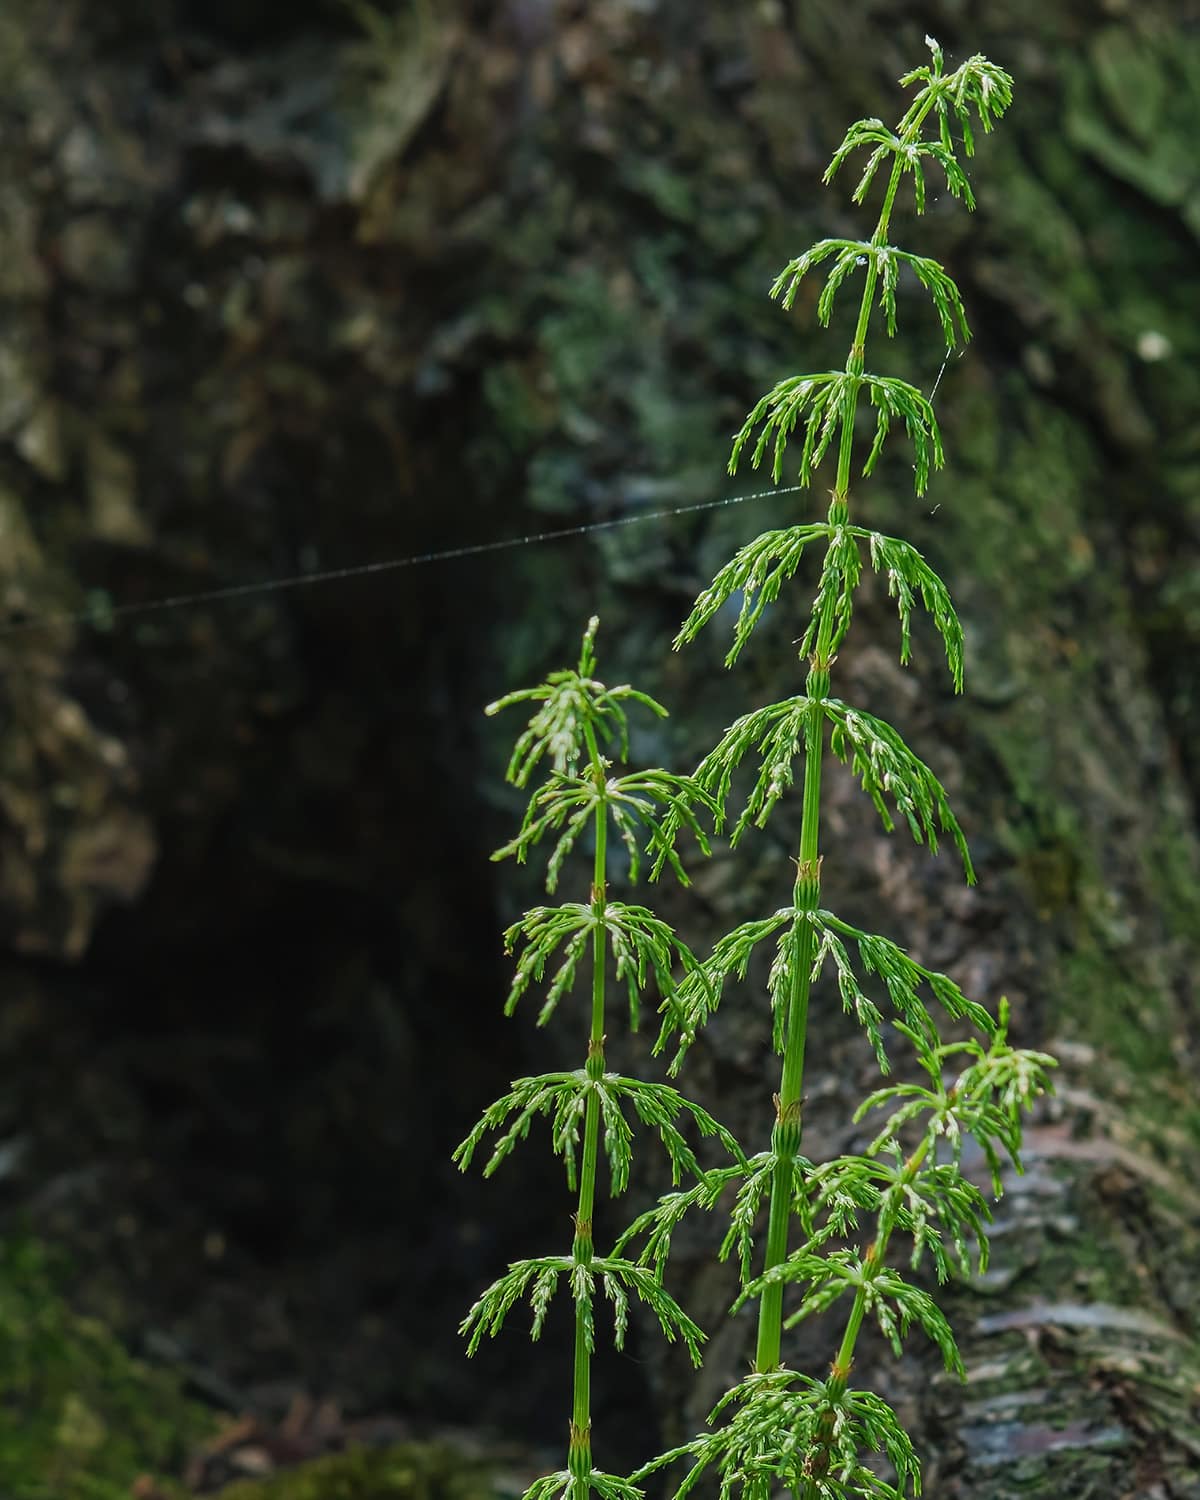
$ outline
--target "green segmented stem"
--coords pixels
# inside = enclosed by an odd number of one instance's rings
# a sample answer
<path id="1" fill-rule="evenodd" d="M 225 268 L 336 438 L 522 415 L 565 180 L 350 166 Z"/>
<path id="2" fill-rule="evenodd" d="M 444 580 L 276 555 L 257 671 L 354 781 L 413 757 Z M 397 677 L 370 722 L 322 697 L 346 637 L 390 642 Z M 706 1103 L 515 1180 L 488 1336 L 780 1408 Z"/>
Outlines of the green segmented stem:
<path id="1" fill-rule="evenodd" d="M 799 947 L 791 973 L 780 1089 L 776 1101 L 776 1122 L 772 1135 L 773 1169 L 764 1270 L 773 1269 L 786 1259 L 794 1190 L 795 1162 L 802 1138 L 802 1094 L 811 973 L 816 937 L 810 921 L 802 925 Z M 824 742 L 824 716 L 811 715 L 806 730 L 802 825 L 794 899 L 796 911 L 810 914 L 820 906 L 820 858 L 819 847 L 821 783 Z M 781 1355 L 783 1283 L 769 1284 L 760 1301 L 755 1370 L 764 1374 L 779 1367 Z M 831 529 L 847 524 L 857 389 L 842 418 L 836 480 L 827 516 Z M 828 596 L 823 603 L 805 691 L 812 702 L 828 696 L 834 624 L 834 600 Z M 847 373 L 860 376 L 864 369 L 866 337 L 879 273 L 875 257 L 868 264 L 854 338 L 846 366 Z M 904 168 L 898 156 L 893 165 L 872 245 L 885 246 L 891 215 Z M 917 139 L 930 105 L 915 112 L 902 137 L 906 143 Z"/>
<path id="2" fill-rule="evenodd" d="M 589 1079 L 598 1080 L 604 1074 L 606 943 L 603 919 L 606 905 L 607 807 L 601 801 L 595 815 L 595 847 L 591 901 L 596 920 L 593 943 L 592 1007 L 586 1069 Z M 589 1346 L 588 1322 L 582 1304 L 576 1300 L 572 1410 L 567 1467 L 573 1477 L 572 1500 L 588 1500 L 592 1462 L 591 1437 L 591 1350 Z M 589 1265 L 594 1257 L 593 1223 L 596 1173 L 599 1148 L 600 1100 L 594 1089 L 587 1096 L 578 1198 L 572 1256 L 577 1265 Z M 593 775 L 601 785 L 606 773 L 593 730 L 589 727 L 585 735 Z"/>

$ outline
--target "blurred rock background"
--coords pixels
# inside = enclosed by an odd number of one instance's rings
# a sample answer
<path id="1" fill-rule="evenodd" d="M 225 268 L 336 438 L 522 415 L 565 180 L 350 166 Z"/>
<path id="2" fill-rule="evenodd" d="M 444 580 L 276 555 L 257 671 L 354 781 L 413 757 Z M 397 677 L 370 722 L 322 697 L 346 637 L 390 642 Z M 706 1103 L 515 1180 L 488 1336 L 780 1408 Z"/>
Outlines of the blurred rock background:
<path id="1" fill-rule="evenodd" d="M 981 874 L 967 894 L 948 865 L 878 833 L 848 780 L 830 773 L 825 870 L 829 904 L 896 937 L 990 1004 L 1009 994 L 1021 1043 L 1055 1046 L 1065 1060 L 1059 1102 L 1031 1132 L 1030 1172 L 999 1215 L 995 1276 L 953 1301 L 973 1379 L 965 1390 L 882 1354 L 863 1375 L 911 1415 L 938 1495 L 1200 1495 L 1196 1297 L 1200 897 L 1200 176 L 1192 140 L 1200 95 L 1200 11 L 1189 0 L 939 3 L 691 0 L 239 0 L 7 0 L 0 14 L 0 1069 L 0 1190 L 8 1223 L 68 1252 L 70 1298 L 135 1350 L 206 1371 L 209 1399 L 270 1412 L 301 1388 L 355 1413 L 394 1411 L 417 1433 L 456 1425 L 554 1445 L 564 1422 L 556 1330 L 535 1360 L 517 1333 L 467 1366 L 453 1334 L 464 1307 L 509 1258 L 566 1243 L 568 1213 L 553 1169 L 533 1145 L 490 1184 L 457 1177 L 447 1153 L 509 1077 L 577 1056 L 569 1025 L 545 1036 L 498 1016 L 506 973 L 498 932 L 538 887 L 486 861 L 519 811 L 500 781 L 512 723 L 483 721 L 482 703 L 572 658 L 587 614 L 601 614 L 601 671 L 659 694 L 676 712 L 635 744 L 641 759 L 688 766 L 735 714 L 787 686 L 804 587 L 727 677 L 719 631 L 678 657 L 668 643 L 693 594 L 742 540 L 813 508 L 795 495 L 478 557 L 138 614 L 128 606 L 635 514 L 768 487 L 723 476 L 729 433 L 779 375 L 841 361 L 845 328 L 816 329 L 810 290 L 789 318 L 764 295 L 779 266 L 821 234 L 861 234 L 873 223 L 819 177 L 850 119 L 901 112 L 896 83 L 935 33 L 954 62 L 981 50 L 1015 74 L 1016 105 L 977 156 L 975 216 L 942 194 L 896 240 L 943 260 L 961 285 L 976 338 L 937 389 L 950 462 L 924 502 L 913 502 L 900 445 L 860 500 L 872 523 L 912 539 L 951 583 L 969 638 L 967 698 L 953 700 L 928 635 L 901 671 L 888 600 L 868 593 L 835 690 L 895 722 L 951 787 Z M 686 1431 L 746 1359 L 748 1325 L 721 1321 L 728 1290 L 699 1228 L 680 1262 L 680 1292 L 717 1336 L 700 1386 L 649 1337 L 602 1369 L 598 1434 L 613 1468 Z M 749 986 L 694 1054 L 687 1085 L 752 1140 L 767 1134 L 773 1075 L 759 993 Z M 784 824 L 697 872 L 695 892 L 654 896 L 697 945 L 787 897 L 790 841 Z M 872 1067 L 832 1003 L 814 1044 L 809 1149 L 837 1149 Z M 935 321 L 918 295 L 870 361 L 931 388 L 942 366 Z M 824 1344 L 796 1341 L 790 1357 L 824 1362 Z"/>

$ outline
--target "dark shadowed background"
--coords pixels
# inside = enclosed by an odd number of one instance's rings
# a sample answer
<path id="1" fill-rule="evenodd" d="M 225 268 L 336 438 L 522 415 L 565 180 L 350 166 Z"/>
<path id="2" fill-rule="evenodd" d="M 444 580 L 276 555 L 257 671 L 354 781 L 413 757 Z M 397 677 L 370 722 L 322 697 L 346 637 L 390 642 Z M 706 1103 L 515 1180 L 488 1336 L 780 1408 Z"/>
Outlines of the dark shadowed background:
<path id="1" fill-rule="evenodd" d="M 1200 1495 L 1196 1333 L 1200 731 L 1200 18 L 1186 0 L 942 3 L 694 0 L 295 1 L 5 0 L 0 24 L 0 618 L 0 1172 L 7 1226 L 67 1251 L 67 1295 L 139 1352 L 193 1372 L 218 1405 L 272 1415 L 303 1389 L 359 1416 L 389 1412 L 415 1434 L 455 1427 L 556 1445 L 566 1425 L 564 1330 L 553 1327 L 536 1359 L 516 1329 L 468 1366 L 454 1336 L 465 1306 L 513 1256 L 566 1250 L 569 1203 L 538 1134 L 493 1181 L 457 1175 L 448 1152 L 509 1077 L 582 1057 L 570 1008 L 547 1034 L 499 1015 L 507 974 L 498 933 L 538 892 L 532 875 L 488 863 L 521 811 L 501 777 L 518 718 L 485 721 L 484 702 L 573 659 L 588 614 L 600 613 L 600 675 L 636 682 L 673 710 L 634 741 L 638 760 L 688 768 L 732 717 L 798 680 L 790 645 L 809 595 L 799 584 L 731 675 L 718 632 L 677 657 L 668 643 L 691 598 L 738 543 L 825 503 L 793 494 L 479 556 L 113 617 L 133 605 L 679 507 L 770 486 L 761 476 L 724 477 L 729 434 L 779 375 L 842 362 L 846 328 L 821 333 L 808 295 L 786 316 L 765 294 L 781 264 L 820 235 L 864 234 L 875 221 L 819 177 L 850 119 L 903 111 L 896 82 L 936 34 L 954 63 L 981 50 L 1015 75 L 1012 114 L 978 149 L 973 217 L 944 193 L 894 224 L 896 242 L 943 260 L 962 288 L 976 338 L 938 386 L 948 468 L 916 503 L 900 446 L 856 502 L 873 525 L 908 536 L 947 578 L 968 631 L 967 695 L 953 699 L 929 634 L 902 671 L 888 601 L 868 591 L 835 691 L 894 721 L 949 785 L 981 875 L 967 894 L 948 863 L 880 835 L 848 779 L 829 773 L 825 874 L 831 905 L 875 923 L 990 1006 L 1010 995 L 1019 1041 L 1060 1051 L 1060 1099 L 1031 1130 L 1028 1174 L 1000 1213 L 993 1276 L 951 1300 L 972 1380 L 965 1389 L 873 1352 L 859 1370 L 913 1421 L 937 1496 Z M 612 1469 L 685 1432 L 744 1362 L 749 1344 L 699 1229 L 680 1263 L 679 1293 L 716 1337 L 700 1385 L 649 1336 L 601 1367 L 596 1444 Z M 773 1074 L 760 991 L 748 985 L 692 1057 L 687 1087 L 752 1140 L 767 1134 Z M 787 821 L 658 901 L 697 946 L 788 896 Z M 817 1020 L 808 1149 L 838 1149 L 872 1066 L 832 1003 Z M 931 389 L 942 362 L 936 320 L 916 294 L 867 362 Z M 42 616 L 81 612 L 94 622 L 32 627 Z M 618 1057 L 644 1068 L 644 1048 L 615 1038 Z"/>

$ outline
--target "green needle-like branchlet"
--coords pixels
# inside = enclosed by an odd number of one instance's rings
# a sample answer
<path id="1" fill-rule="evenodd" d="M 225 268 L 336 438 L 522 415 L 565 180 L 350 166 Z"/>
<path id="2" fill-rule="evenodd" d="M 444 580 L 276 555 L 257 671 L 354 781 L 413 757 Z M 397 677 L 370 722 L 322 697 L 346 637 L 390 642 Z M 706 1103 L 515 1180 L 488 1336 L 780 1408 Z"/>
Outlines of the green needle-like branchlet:
<path id="1" fill-rule="evenodd" d="M 725 664 L 732 667 L 768 605 L 775 603 L 782 585 L 799 567 L 806 547 L 825 538 L 827 550 L 807 632 L 800 642 L 800 655 L 807 658 L 815 645 L 820 622 L 828 611 L 834 620 L 829 649 L 836 651 L 849 627 L 855 590 L 863 572 L 860 543 L 865 542 L 871 567 L 886 577 L 889 595 L 896 600 L 901 630 L 900 661 L 907 665 L 911 649 L 911 621 L 918 594 L 941 636 L 956 691 L 963 690 L 963 642 L 961 628 L 944 584 L 914 547 L 900 539 L 857 527 L 814 524 L 764 533 L 742 548 L 701 594 L 675 640 L 676 647 L 691 641 L 727 601 L 740 592 L 743 600 Z"/>

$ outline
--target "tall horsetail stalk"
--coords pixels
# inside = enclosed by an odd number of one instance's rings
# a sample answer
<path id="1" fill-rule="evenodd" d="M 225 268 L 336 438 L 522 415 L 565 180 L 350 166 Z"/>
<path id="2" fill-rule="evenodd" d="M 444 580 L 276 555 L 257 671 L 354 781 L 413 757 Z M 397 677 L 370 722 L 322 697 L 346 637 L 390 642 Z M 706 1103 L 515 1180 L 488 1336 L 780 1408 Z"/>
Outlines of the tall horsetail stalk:
<path id="1" fill-rule="evenodd" d="M 700 596 L 675 642 L 682 646 L 740 595 L 728 666 L 816 542 L 826 550 L 799 656 L 809 664 L 803 693 L 743 714 L 688 778 L 657 770 L 613 775 L 604 750 L 628 759 L 627 702 L 664 714 L 646 695 L 595 680 L 594 619 L 585 633 L 579 666 L 493 704 L 538 703 L 509 763 L 508 778 L 522 788 L 543 768 L 518 835 L 496 854 L 524 860 L 543 837 L 550 841 L 546 886 L 552 893 L 571 850 L 590 832 L 594 858 L 589 901 L 531 909 L 506 935 L 508 951 L 520 950 L 507 1010 L 532 986 L 546 986 L 539 1024 L 551 1017 L 590 951 L 592 1007 L 585 1067 L 516 1081 L 463 1142 L 456 1157 L 465 1168 L 486 1134 L 499 1132 L 484 1173 L 490 1173 L 543 1115 L 577 1201 L 571 1254 L 517 1262 L 473 1305 L 462 1326 L 472 1352 L 526 1298 L 537 1340 L 559 1280 L 566 1277 L 575 1308 L 574 1383 L 566 1469 L 534 1481 L 525 1500 L 637 1500 L 640 1481 L 678 1461 L 690 1461 L 676 1500 L 714 1474 L 721 1499 L 769 1500 L 783 1486 L 799 1500 L 903 1500 L 920 1494 L 920 1464 L 898 1415 L 876 1394 L 849 1386 L 860 1331 L 871 1317 L 899 1356 L 914 1322 L 935 1342 L 948 1369 L 963 1373 L 952 1331 L 933 1297 L 887 1263 L 898 1233 L 910 1239 L 912 1268 L 928 1254 L 939 1280 L 986 1269 L 988 1200 L 961 1168 L 964 1138 L 978 1142 L 998 1196 L 1004 1159 L 1020 1171 L 1021 1114 L 1046 1087 L 1051 1057 L 1010 1047 L 1006 1001 L 996 1018 L 889 938 L 863 931 L 821 906 L 820 806 L 825 745 L 855 771 L 889 832 L 894 812 L 932 853 L 948 835 L 973 883 L 968 846 L 939 780 L 889 723 L 830 696 L 831 670 L 848 629 L 865 560 L 885 577 L 899 614 L 901 663 L 909 661 L 912 613 L 922 605 L 940 634 L 956 691 L 963 686 L 963 635 L 946 587 L 911 544 L 850 522 L 856 418 L 864 396 L 875 412 L 875 432 L 860 472 L 871 475 L 894 425 L 902 422 L 913 448 L 917 495 L 944 458 L 932 402 L 907 381 L 866 371 L 866 339 L 876 307 L 893 335 L 902 271 L 930 294 L 948 352 L 970 336 L 958 287 L 939 264 L 887 242 L 903 179 L 911 176 L 916 213 L 925 209 L 925 167 L 932 164 L 969 209 L 974 199 L 957 154 L 973 155 L 972 115 L 986 132 L 1011 102 L 1009 75 L 978 55 L 947 75 L 941 49 L 927 37 L 932 60 L 900 81 L 918 91 L 894 132 L 875 119 L 856 121 L 832 158 L 827 183 L 858 148 L 871 153 L 852 197 L 861 204 L 884 164 L 890 162 L 881 210 L 870 241 L 823 240 L 788 265 L 772 289 L 789 309 L 806 274 L 827 268 L 816 314 L 827 327 L 837 292 L 855 270 L 866 267 L 853 341 L 844 368 L 782 379 L 754 408 L 734 443 L 731 473 L 752 438 L 755 467 L 770 453 L 777 484 L 789 441 L 802 433 L 799 478 L 806 487 L 836 445 L 836 471 L 826 521 L 765 532 L 742 548 Z M 591 1363 L 597 1290 L 610 1300 L 620 1348 L 632 1292 L 698 1363 L 702 1333 L 662 1285 L 674 1233 L 688 1211 L 728 1202 L 731 1221 L 719 1254 L 737 1258 L 742 1288 L 733 1309 L 758 1300 L 757 1345 L 752 1373 L 720 1399 L 705 1433 L 649 1461 L 629 1480 L 595 1469 L 591 1449 Z M 748 1158 L 725 1129 L 671 1088 L 605 1072 L 606 971 L 626 982 L 633 1029 L 643 988 L 653 978 L 664 1014 L 656 1048 L 676 1045 L 672 1074 L 719 1003 L 729 977 L 744 979 L 756 949 L 773 941 L 769 976 L 773 1050 L 783 1059 L 770 1148 Z M 751 825 L 761 828 L 792 785 L 802 756 L 801 831 L 790 904 L 728 932 L 701 963 L 651 911 L 609 897 L 610 829 L 616 829 L 634 882 L 644 855 L 687 882 L 673 843 L 685 827 L 708 853 L 697 810 L 724 826 L 735 773 L 753 751 L 760 768 L 728 838 L 734 848 Z M 830 965 L 845 1009 L 863 1025 L 883 1075 L 890 1071 L 886 1043 L 903 1038 L 928 1081 L 883 1085 L 856 1109 L 854 1124 L 883 1112 L 861 1150 L 817 1165 L 800 1154 L 806 1041 L 812 983 Z M 593 1229 L 598 1161 L 603 1147 L 614 1197 L 628 1185 L 632 1133 L 626 1110 L 659 1134 L 676 1187 L 632 1222 L 605 1258 L 595 1255 Z M 791 1371 L 783 1362 L 782 1331 L 847 1299 L 850 1307 L 826 1378 Z M 703 1171 L 679 1127 L 688 1121 L 728 1149 L 731 1164 Z M 927 999 L 983 1038 L 944 1042 Z M 863 984 L 875 977 L 894 1011 L 890 1026 Z M 874 1227 L 861 1253 L 850 1247 L 868 1215 Z M 756 1239 L 765 1214 L 767 1237 L 758 1269 Z M 784 1296 L 795 1288 L 801 1299 L 785 1317 Z M 895 1478 L 879 1476 L 881 1454 Z"/>
<path id="2" fill-rule="evenodd" d="M 836 477 L 827 516 L 830 540 L 826 568 L 848 523 L 855 420 L 863 387 L 867 334 L 882 266 L 892 276 L 890 296 L 894 298 L 897 253 L 888 245 L 888 230 L 909 152 L 919 151 L 923 124 L 939 96 L 928 88 L 914 102 L 894 132 L 895 148 L 890 142 L 876 150 L 853 198 L 860 203 L 885 149 L 894 157 L 881 210 L 868 246 L 829 246 L 839 257 L 828 283 L 831 292 L 818 316 L 827 327 L 840 267 L 866 260 L 866 275 L 840 401 L 831 401 L 820 432 L 810 423 L 815 443 L 806 443 L 802 467 L 805 484 L 821 459 L 831 418 L 839 433 Z M 804 920 L 790 978 L 781 1080 L 772 1145 L 773 1167 L 764 1272 L 769 1272 L 786 1260 L 795 1161 L 800 1148 L 802 1087 L 815 928 Z M 820 811 L 825 715 L 809 714 L 805 727 L 803 806 L 794 900 L 796 913 L 807 916 L 819 909 L 821 888 Z M 943 458 L 940 437 L 930 404 L 912 387 L 879 406 L 881 425 L 862 474 L 869 475 L 880 450 L 891 411 L 915 421 L 917 495 L 924 491 L 930 460 L 939 467 Z M 816 631 L 804 693 L 812 704 L 828 697 L 833 658 L 850 616 L 847 608 L 838 631 L 837 595 L 823 590 L 815 611 Z M 773 475 L 779 483 L 784 439 L 792 427 L 785 410 L 798 402 L 799 386 L 787 381 L 756 407 L 736 440 L 728 471 L 735 474 L 742 449 L 760 419 L 767 420 L 753 459 L 757 467 L 773 426 L 777 434 Z M 781 1364 L 783 1281 L 770 1282 L 761 1296 L 755 1369 L 765 1374 Z M 948 279 L 936 279 L 932 267 L 927 274 L 944 299 L 939 305 L 948 351 L 956 342 L 956 322 L 964 339 L 969 336 L 961 301 Z M 788 266 L 773 286 L 772 296 L 784 293 L 784 306 L 790 309 L 805 271 L 821 257 L 813 252 Z M 873 134 L 876 122 L 864 122 L 866 129 L 848 138 L 824 176 L 828 184 L 852 146 Z M 996 93 L 997 114 L 1011 98 L 1011 81 L 1004 74 L 981 72 Z M 950 649 L 956 690 L 962 687 L 961 644 L 956 638 Z M 888 302 L 889 333 L 894 332 L 894 303 Z M 967 882 L 975 882 L 969 858 L 964 859 Z M 991 119 L 985 110 L 981 122 L 990 129 Z M 850 1334 L 847 1359 L 855 1339 Z"/>
<path id="3" fill-rule="evenodd" d="M 551 842 L 545 888 L 553 893 L 568 855 L 589 832 L 594 843 L 589 901 L 532 909 L 506 933 L 506 951 L 521 950 L 506 1007 L 510 1015 L 525 991 L 549 978 L 538 1024 L 549 1021 L 591 950 L 591 1008 L 585 1065 L 577 1071 L 520 1079 L 484 1115 L 454 1155 L 465 1170 L 486 1134 L 500 1132 L 484 1171 L 489 1176 L 540 1115 L 550 1118 L 552 1148 L 564 1160 L 569 1188 L 576 1196 L 571 1254 L 517 1262 L 475 1302 L 461 1325 L 472 1354 L 485 1335 L 495 1336 L 517 1301 L 527 1297 L 533 1313 L 531 1337 L 538 1340 L 559 1279 L 566 1277 L 574 1304 L 573 1384 L 566 1469 L 535 1480 L 525 1500 L 586 1500 L 592 1491 L 605 1500 L 636 1500 L 641 1491 L 624 1478 L 595 1469 L 592 1454 L 591 1364 L 595 1341 L 594 1302 L 599 1287 L 613 1307 L 615 1345 L 623 1347 L 631 1292 L 654 1313 L 668 1341 L 680 1340 L 698 1364 L 702 1332 L 664 1290 L 655 1273 L 619 1255 L 596 1256 L 594 1242 L 597 1172 L 602 1145 L 614 1198 L 629 1182 L 633 1133 L 626 1112 L 659 1134 L 676 1185 L 685 1173 L 702 1182 L 706 1179 L 680 1127 L 690 1122 L 702 1136 L 716 1136 L 738 1161 L 744 1160 L 736 1142 L 711 1116 L 670 1087 L 605 1072 L 606 984 L 609 962 L 627 990 L 631 1030 L 638 1025 L 640 995 L 651 980 L 664 998 L 675 994 L 674 969 L 700 976 L 699 964 L 666 924 L 647 909 L 609 897 L 610 826 L 624 847 L 630 881 L 637 881 L 642 862 L 641 837 L 648 838 L 658 872 L 667 864 L 685 884 L 686 876 L 665 829 L 688 826 L 705 852 L 709 849 L 692 805 L 713 808 L 712 798 L 691 779 L 656 770 L 614 775 L 601 747 L 612 748 L 622 762 L 628 758 L 627 702 L 661 715 L 667 711 L 653 699 L 626 685 L 609 688 L 594 678 L 596 620 L 585 632 L 577 670 L 552 673 L 539 687 L 513 693 L 488 707 L 489 714 L 519 702 L 540 704 L 517 743 L 506 775 L 523 789 L 544 762 L 549 774 L 531 795 L 520 832 L 493 857 L 523 860 L 544 838 Z"/>
<path id="4" fill-rule="evenodd" d="M 862 204 L 885 163 L 889 165 L 879 218 L 869 241 L 823 240 L 788 265 L 771 289 L 789 309 L 806 274 L 826 267 L 817 320 L 828 327 L 836 294 L 854 270 L 866 268 L 853 339 L 844 368 L 782 379 L 754 408 L 734 442 L 731 473 L 749 444 L 756 468 L 769 453 L 778 484 L 788 443 L 798 436 L 802 485 L 836 449 L 836 471 L 826 521 L 764 533 L 741 549 L 697 600 L 675 643 L 680 647 L 740 595 L 729 667 L 810 546 L 823 540 L 826 551 L 799 656 L 809 663 L 804 693 L 739 717 L 695 771 L 723 824 L 735 772 L 752 750 L 760 760 L 757 778 L 729 834 L 734 848 L 751 824 L 761 828 L 793 783 L 795 761 L 803 756 L 801 832 L 790 905 L 735 929 L 666 997 L 659 1047 L 677 1041 L 672 1073 L 714 1009 L 731 974 L 742 979 L 759 943 L 776 942 L 770 973 L 774 1049 L 783 1058 L 770 1149 L 664 1197 L 632 1225 L 618 1245 L 646 1236 L 640 1261 L 662 1275 L 674 1230 L 691 1207 L 713 1208 L 728 1188 L 736 1188 L 722 1258 L 736 1251 L 743 1286 L 734 1309 L 758 1299 L 758 1331 L 753 1373 L 718 1402 L 707 1432 L 644 1465 L 634 1483 L 679 1460 L 691 1460 L 677 1500 L 715 1472 L 721 1496 L 765 1500 L 784 1486 L 800 1500 L 919 1495 L 920 1465 L 898 1416 L 877 1395 L 848 1385 L 861 1328 L 871 1316 L 898 1354 L 913 1322 L 936 1343 L 949 1370 L 962 1371 L 952 1332 L 933 1298 L 886 1263 L 897 1231 L 911 1238 L 911 1265 L 930 1255 L 939 1279 L 986 1267 L 988 1202 L 961 1170 L 962 1141 L 971 1135 L 984 1151 L 996 1195 L 1004 1156 L 1020 1171 L 1020 1114 L 1047 1085 L 1048 1056 L 1008 1046 L 1006 1002 L 995 1020 L 944 975 L 925 969 L 892 940 L 859 930 L 821 906 L 820 802 L 825 744 L 857 774 L 890 832 L 893 806 L 918 842 L 937 852 L 939 832 L 955 843 L 969 884 L 975 877 L 963 835 L 939 780 L 889 724 L 830 695 L 831 668 L 848 631 L 864 560 L 884 575 L 899 612 L 901 663 L 909 661 L 911 614 L 922 604 L 941 635 L 955 689 L 963 687 L 963 636 L 946 587 L 911 544 L 850 522 L 856 419 L 864 397 L 875 410 L 875 430 L 860 473 L 870 476 L 894 425 L 902 422 L 912 445 L 917 496 L 944 458 L 932 401 L 904 380 L 866 371 L 866 340 L 875 308 L 893 335 L 902 272 L 930 294 L 948 352 L 970 336 L 960 293 L 941 265 L 888 243 L 902 181 L 911 176 L 916 212 L 925 210 L 925 166 L 938 167 L 954 197 L 975 206 L 958 154 L 973 155 L 972 116 L 987 132 L 1011 101 L 1011 78 L 981 56 L 946 74 L 942 50 L 927 37 L 932 61 L 900 80 L 918 91 L 895 131 L 870 118 L 852 124 L 825 174 L 827 184 L 860 147 L 871 153 L 852 198 Z M 812 983 L 831 964 L 844 1007 L 866 1030 L 882 1073 L 889 1072 L 883 1015 L 862 984 L 875 975 L 895 1012 L 890 1029 L 911 1046 L 929 1081 L 880 1087 L 855 1112 L 856 1125 L 878 1109 L 886 1116 L 860 1152 L 817 1165 L 800 1155 L 806 1038 Z M 782 1331 L 845 1299 L 851 1304 L 825 1379 L 788 1370 L 782 1361 Z M 926 1004 L 926 995 L 984 1039 L 945 1043 Z M 862 1253 L 846 1247 L 866 1214 L 876 1225 Z M 761 1267 L 755 1272 L 755 1235 L 764 1209 L 768 1223 Z M 889 1461 L 895 1481 L 877 1475 L 873 1453 Z M 784 1296 L 800 1287 L 800 1304 L 784 1319 Z M 668 834 L 681 824 L 677 810 L 667 811 Z"/>

